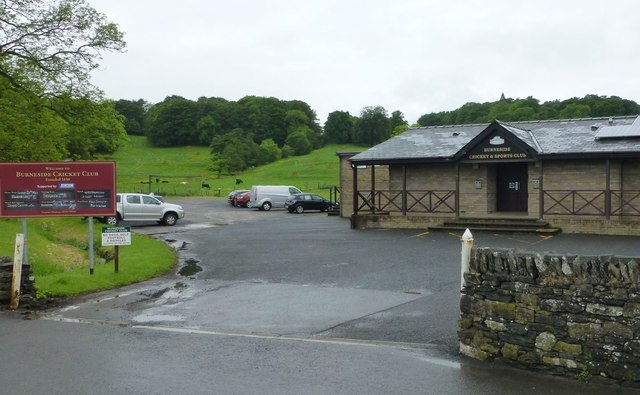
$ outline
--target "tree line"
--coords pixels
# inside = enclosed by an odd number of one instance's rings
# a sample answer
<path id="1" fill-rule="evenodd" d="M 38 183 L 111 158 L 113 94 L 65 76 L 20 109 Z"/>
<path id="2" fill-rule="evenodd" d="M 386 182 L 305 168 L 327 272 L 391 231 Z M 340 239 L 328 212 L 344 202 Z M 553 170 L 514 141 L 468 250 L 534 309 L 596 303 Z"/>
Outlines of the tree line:
<path id="1" fill-rule="evenodd" d="M 150 105 L 143 100 L 119 100 L 115 102 L 115 109 L 124 116 L 127 133 L 133 135 L 145 135 L 151 144 L 159 147 L 197 145 L 211 146 L 213 168 L 219 172 L 238 172 L 250 167 L 264 164 L 289 155 L 303 155 L 322 146 L 322 130 L 316 119 L 316 115 L 309 105 L 301 101 L 285 101 L 270 97 L 247 96 L 237 101 L 231 101 L 215 97 L 202 97 L 195 101 L 176 95 L 165 98 L 162 102 Z"/>
<path id="2" fill-rule="evenodd" d="M 395 128 L 401 125 L 406 129 L 407 124 L 401 112 L 397 111 L 390 116 L 383 107 L 368 107 L 362 110 L 360 117 L 352 116 L 347 112 L 336 111 L 330 115 L 323 129 L 318 122 L 316 114 L 307 103 L 298 100 L 286 101 L 271 97 L 247 96 L 237 101 L 231 101 L 215 97 L 202 97 L 195 101 L 179 96 L 169 96 L 160 103 L 150 104 L 142 100 L 117 100 L 114 105 L 117 111 L 124 116 L 126 130 L 129 135 L 144 135 L 152 145 L 163 147 L 172 146 L 201 145 L 211 147 L 212 169 L 220 173 L 236 173 L 251 167 L 266 164 L 287 156 L 304 155 L 329 143 L 350 143 L 371 146 L 389 138 Z"/>
<path id="3" fill-rule="evenodd" d="M 487 123 L 497 120 L 508 122 L 538 120 L 561 119 L 569 119 L 631 115 L 640 114 L 640 106 L 634 101 L 625 99 L 615 96 L 609 96 L 587 95 L 582 98 L 573 98 L 561 101 L 557 100 L 540 103 L 540 101 L 530 96 L 524 99 L 517 99 L 505 98 L 503 94 L 499 101 L 493 102 L 479 103 L 469 102 L 455 110 L 424 114 L 417 120 L 418 126 L 433 126 L 461 124 Z"/>

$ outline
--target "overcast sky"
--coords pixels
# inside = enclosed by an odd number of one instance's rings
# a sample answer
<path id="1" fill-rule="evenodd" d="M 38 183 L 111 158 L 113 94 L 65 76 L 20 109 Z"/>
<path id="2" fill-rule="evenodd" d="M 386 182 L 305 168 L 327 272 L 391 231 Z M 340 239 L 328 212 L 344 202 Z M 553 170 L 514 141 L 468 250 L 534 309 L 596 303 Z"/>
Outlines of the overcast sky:
<path id="1" fill-rule="evenodd" d="M 497 101 L 502 93 L 511 98 L 535 97 L 541 101 L 579 97 L 589 94 L 616 96 L 640 102 L 640 0 L 540 0 L 523 2 L 511 0 L 450 0 L 440 1 L 418 0 L 243 0 L 88 0 L 91 5 L 120 26 L 128 45 L 126 53 L 106 53 L 92 80 L 112 99 L 145 100 L 154 104 L 171 95 L 179 95 L 192 100 L 202 97 L 219 97 L 235 101 L 247 95 L 270 96 L 285 100 L 303 100 L 315 110 L 322 126 L 329 112 L 341 110 L 357 116 L 365 106 L 382 106 L 390 113 L 399 109 L 412 124 L 424 113 L 453 110 L 468 102 Z"/>

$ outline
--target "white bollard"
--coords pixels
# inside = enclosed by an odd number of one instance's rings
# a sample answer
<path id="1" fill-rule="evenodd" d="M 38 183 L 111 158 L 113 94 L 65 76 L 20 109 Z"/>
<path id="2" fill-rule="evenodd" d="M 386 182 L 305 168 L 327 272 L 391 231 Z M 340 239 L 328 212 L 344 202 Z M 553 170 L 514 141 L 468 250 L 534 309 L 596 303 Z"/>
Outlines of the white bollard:
<path id="1" fill-rule="evenodd" d="M 469 268 L 471 256 L 471 250 L 473 246 L 473 237 L 468 227 L 463 234 L 461 238 L 461 242 L 462 246 L 461 251 L 461 291 L 464 287 L 464 274 L 469 271 Z"/>

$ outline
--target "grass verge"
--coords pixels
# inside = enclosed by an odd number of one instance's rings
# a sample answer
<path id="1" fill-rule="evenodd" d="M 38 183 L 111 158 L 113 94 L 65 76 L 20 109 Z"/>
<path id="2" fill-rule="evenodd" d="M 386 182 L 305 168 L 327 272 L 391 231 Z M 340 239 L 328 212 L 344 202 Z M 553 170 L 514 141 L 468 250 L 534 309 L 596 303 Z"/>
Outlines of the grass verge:
<path id="1" fill-rule="evenodd" d="M 95 223 L 93 236 L 95 253 L 94 274 L 90 276 L 88 245 L 88 226 L 87 222 L 77 218 L 43 218 L 27 219 L 27 252 L 35 279 L 35 284 L 38 297 L 66 297 L 109 289 L 146 280 L 170 272 L 176 263 L 176 255 L 172 248 L 162 242 L 143 235 L 132 234 L 132 245 L 119 247 L 119 273 L 114 273 L 114 259 L 109 259 L 114 247 L 100 247 L 102 224 Z M 22 233 L 21 220 L 11 219 L 0 220 L 0 254 L 13 258 L 16 233 Z"/>

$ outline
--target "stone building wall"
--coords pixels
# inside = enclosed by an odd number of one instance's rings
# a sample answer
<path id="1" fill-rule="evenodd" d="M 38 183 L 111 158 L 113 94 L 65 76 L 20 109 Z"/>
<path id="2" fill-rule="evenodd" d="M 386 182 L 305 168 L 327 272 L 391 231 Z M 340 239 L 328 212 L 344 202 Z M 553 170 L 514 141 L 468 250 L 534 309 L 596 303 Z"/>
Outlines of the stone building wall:
<path id="1" fill-rule="evenodd" d="M 340 202 L 341 216 L 347 218 L 351 216 L 353 209 L 353 170 L 348 159 L 357 153 L 338 153 L 340 160 Z M 389 190 L 389 167 L 385 165 L 380 166 L 375 166 L 375 170 L 376 190 Z M 372 176 L 371 166 L 367 166 L 362 168 L 357 169 L 358 185 L 359 191 L 369 191 L 371 188 L 371 174 Z"/>
<path id="2" fill-rule="evenodd" d="M 456 186 L 456 178 L 455 167 L 450 164 L 432 164 L 428 165 L 414 165 L 406 167 L 406 181 L 408 190 L 455 190 Z M 395 190 L 402 190 L 402 178 L 403 180 L 402 166 L 398 165 L 392 165 L 389 171 L 389 180 L 390 189 Z"/>
<path id="3" fill-rule="evenodd" d="M 540 183 L 539 185 L 540 177 L 540 162 L 529 162 L 528 167 L 528 216 L 531 218 L 539 218 L 540 214 Z"/>
<path id="4" fill-rule="evenodd" d="M 609 256 L 579 256 L 519 253 L 513 250 L 482 249 L 473 249 L 469 272 L 464 274 L 465 284 L 461 295 L 458 334 L 461 353 L 476 359 L 500 362 L 532 370 L 598 382 L 613 382 L 640 388 L 640 258 Z"/>
<path id="5" fill-rule="evenodd" d="M 621 177 L 623 185 L 623 189 L 628 190 L 640 190 L 640 177 L 638 176 L 640 173 L 640 160 L 633 160 L 627 159 L 622 162 L 621 170 Z"/>
<path id="6" fill-rule="evenodd" d="M 0 306 L 8 306 L 11 298 L 11 286 L 13 275 L 13 263 L 9 257 L 0 257 Z M 30 265 L 22 265 L 21 288 L 21 300 L 24 298 L 34 299 L 36 294 L 34 286 L 34 277 L 33 277 Z"/>
<path id="7" fill-rule="evenodd" d="M 496 194 L 495 179 L 495 168 L 484 164 L 460 164 L 460 183 L 459 198 L 460 214 L 463 216 L 483 216 L 495 210 L 495 198 Z M 475 187 L 475 180 L 480 180 L 483 186 L 479 189 Z M 493 177 L 489 176 L 493 173 Z"/>
<path id="8" fill-rule="evenodd" d="M 602 159 L 598 160 L 566 160 L 544 161 L 544 190 L 565 190 L 569 189 L 584 190 L 604 190 L 606 186 L 606 161 Z M 612 189 L 619 188 L 619 163 L 612 160 L 610 168 L 611 172 L 610 179 Z"/>

